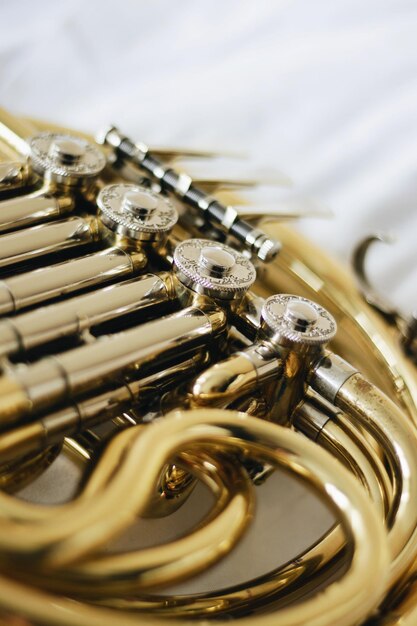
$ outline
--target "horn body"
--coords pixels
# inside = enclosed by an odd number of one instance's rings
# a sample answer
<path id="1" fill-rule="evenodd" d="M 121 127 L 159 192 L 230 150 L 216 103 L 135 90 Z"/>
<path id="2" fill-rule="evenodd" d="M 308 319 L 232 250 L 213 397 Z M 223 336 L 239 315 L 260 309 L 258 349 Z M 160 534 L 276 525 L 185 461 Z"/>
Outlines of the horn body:
<path id="1" fill-rule="evenodd" d="M 266 218 L 253 224 L 176 168 L 177 150 L 155 150 L 126 138 L 113 126 L 96 143 L 93 137 L 44 122 L 17 118 L 2 110 L 0 120 L 0 472 L 3 489 L 0 493 L 0 608 L 5 624 L 17 617 L 30 624 L 143 624 L 216 620 L 269 625 L 398 624 L 417 615 L 415 579 L 417 555 L 417 381 L 415 365 L 404 350 L 395 329 L 364 300 L 351 273 L 288 226 Z M 184 590 L 202 572 L 222 559 L 240 542 L 255 518 L 255 486 L 272 481 L 278 471 L 292 475 L 327 506 L 327 525 L 287 561 L 241 581 L 192 594 Z M 200 498 L 203 487 L 212 494 L 212 502 L 190 528 L 146 547 L 123 543 L 141 519 L 148 529 L 181 518 L 192 499 Z M 68 501 L 45 506 L 33 501 L 39 475 L 58 480 L 57 465 L 73 472 L 74 491 Z"/>

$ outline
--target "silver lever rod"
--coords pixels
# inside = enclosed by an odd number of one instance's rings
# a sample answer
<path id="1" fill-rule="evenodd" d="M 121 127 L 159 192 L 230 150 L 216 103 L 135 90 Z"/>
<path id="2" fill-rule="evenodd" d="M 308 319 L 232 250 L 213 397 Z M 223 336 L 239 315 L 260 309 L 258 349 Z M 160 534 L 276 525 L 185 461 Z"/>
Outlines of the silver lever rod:
<path id="1" fill-rule="evenodd" d="M 99 141 L 112 147 L 117 156 L 134 164 L 157 181 L 164 190 L 171 192 L 183 201 L 205 215 L 209 221 L 218 226 L 226 233 L 233 236 L 261 260 L 267 262 L 273 260 L 281 248 L 279 242 L 271 238 L 262 231 L 239 217 L 237 210 L 233 207 L 224 205 L 196 186 L 190 176 L 179 173 L 156 158 L 144 143 L 135 143 L 123 134 L 113 125 L 100 136 Z"/>

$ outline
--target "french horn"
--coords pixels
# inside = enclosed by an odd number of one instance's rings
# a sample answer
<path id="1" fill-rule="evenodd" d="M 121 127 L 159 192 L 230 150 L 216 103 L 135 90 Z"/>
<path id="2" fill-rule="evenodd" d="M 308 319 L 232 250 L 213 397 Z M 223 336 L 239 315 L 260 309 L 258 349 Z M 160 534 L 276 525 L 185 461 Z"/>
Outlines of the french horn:
<path id="1" fill-rule="evenodd" d="M 0 117 L 0 453 L 0 607 L 2 623 L 69 626 L 228 622 L 264 626 L 396 625 L 417 624 L 417 383 L 415 365 L 415 323 L 401 324 L 371 297 L 363 266 L 367 243 L 357 250 L 355 258 L 362 292 L 352 274 L 281 221 L 222 202 L 216 181 L 196 181 L 178 165 L 178 156 L 200 157 L 203 153 L 153 148 L 124 136 L 114 125 L 95 138 L 43 122 L 15 117 L 3 111 Z M 245 581 L 195 593 L 169 590 L 222 560 L 238 544 L 255 516 L 256 485 L 272 480 L 277 470 L 293 476 L 325 504 L 333 520 L 328 529 L 286 562 Z M 179 514 L 201 486 L 212 494 L 211 504 L 189 530 L 151 545 L 128 546 L 119 541 L 141 518 L 150 527 Z M 78 488 L 69 501 L 46 505 L 22 497 L 35 480 L 64 457 L 81 471 Z"/>

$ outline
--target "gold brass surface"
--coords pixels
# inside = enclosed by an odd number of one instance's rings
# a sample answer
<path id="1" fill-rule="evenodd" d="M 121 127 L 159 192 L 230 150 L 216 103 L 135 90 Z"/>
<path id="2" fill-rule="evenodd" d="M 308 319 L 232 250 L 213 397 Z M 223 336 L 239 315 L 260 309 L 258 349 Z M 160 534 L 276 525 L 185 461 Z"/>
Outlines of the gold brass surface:
<path id="1" fill-rule="evenodd" d="M 109 133 L 113 141 L 99 147 L 90 136 L 45 123 L 21 119 L 0 111 L 0 475 L 0 616 L 5 624 L 83 625 L 190 623 L 230 623 L 231 618 L 248 625 L 300 625 L 413 624 L 417 618 L 415 580 L 417 555 L 417 382 L 415 365 L 406 355 L 394 330 L 364 301 L 349 273 L 294 231 L 269 218 L 254 225 L 239 220 L 238 209 L 217 204 L 215 180 L 210 186 L 211 198 L 185 173 L 178 175 L 164 163 L 185 154 L 178 149 L 152 149 L 123 137 L 114 127 Z M 329 507 L 338 523 L 288 562 L 246 582 L 192 595 L 172 593 L 164 587 L 189 579 L 227 555 L 241 538 L 255 514 L 255 485 L 279 468 L 296 476 Z M 39 131 L 81 137 L 107 157 L 106 167 L 91 182 L 75 186 L 76 178 L 42 176 L 30 159 L 29 142 Z M 172 515 L 187 499 L 200 482 L 213 494 L 213 504 L 194 527 L 177 538 L 152 547 L 112 551 L 112 545 L 143 516 L 149 519 Z M 51 466 L 58 453 L 77 458 L 84 477 L 71 501 L 47 506 L 22 500 L 17 492 Z M 124 200 L 112 216 L 118 228 L 104 224 L 96 205 L 97 193 L 112 194 L 113 183 L 127 185 Z M 169 196 L 180 216 L 170 231 L 161 220 L 157 236 L 149 235 L 157 202 Z M 270 333 L 264 307 L 276 295 L 292 300 Z M 319 338 L 319 307 L 339 328 L 329 347 Z M 77 147 L 65 141 L 63 166 L 78 158 Z M 197 209 L 186 206 L 187 188 L 199 198 Z M 178 256 L 187 239 L 193 255 Z M 247 210 L 253 220 L 260 212 Z"/>
<path id="2" fill-rule="evenodd" d="M 257 624 L 274 624 L 278 617 L 281 624 L 302 624 L 313 615 L 317 624 L 333 624 L 336 619 L 341 625 L 354 623 L 379 601 L 384 587 L 387 555 L 384 532 L 376 514 L 353 478 L 336 462 L 317 448 L 288 431 L 255 419 L 232 413 L 200 411 L 186 415 L 175 414 L 164 422 L 137 433 L 132 429 L 122 434 L 127 441 L 140 432 L 136 445 L 131 443 L 129 450 L 131 461 L 137 463 L 140 456 L 147 450 L 149 478 L 146 482 L 150 490 L 153 486 L 151 467 L 158 474 L 161 454 L 165 461 L 175 451 L 188 444 L 219 441 L 226 448 L 230 445 L 234 448 L 243 442 L 270 462 L 279 463 L 310 481 L 329 498 L 341 514 L 353 545 L 352 563 L 348 574 L 336 584 L 331 585 L 320 595 L 293 608 L 283 609 L 277 616 L 255 617 Z M 100 618 L 108 621 L 116 618 L 120 624 L 142 622 L 113 614 L 86 608 L 79 604 L 63 615 L 66 605 L 65 600 L 57 606 L 54 602 L 42 604 L 48 608 L 40 613 L 37 593 L 32 601 L 27 599 L 25 614 L 33 618 L 36 614 L 48 624 L 58 617 L 57 624 L 80 623 L 80 619 L 87 619 L 96 624 Z M 69 523 L 57 528 L 60 513 L 46 533 L 40 528 L 39 539 L 47 535 L 52 542 L 53 534 L 63 536 Z M 80 502 L 79 511 L 72 509 L 71 517 L 81 533 L 84 520 L 78 516 L 86 506 Z M 57 565 L 67 555 L 74 559 L 74 551 L 59 549 Z M 117 481 L 130 480 L 127 463 Z M 120 435 L 109 448 L 109 455 L 120 440 Z M 7 607 L 12 607 L 14 595 L 10 593 Z M 100 515 L 100 507 L 95 505 L 94 518 Z M 145 500 L 145 484 L 140 500 Z M 161 451 L 156 455 L 156 442 Z M 78 547 L 82 539 L 82 533 L 77 542 Z M 250 443 L 255 435 L 257 443 Z M 9 583 L 9 592 L 15 583 Z M 362 513 L 360 517 L 356 516 L 359 509 Z M 250 619 L 242 622 L 253 623 Z M 236 428 L 239 435 L 233 433 Z"/>

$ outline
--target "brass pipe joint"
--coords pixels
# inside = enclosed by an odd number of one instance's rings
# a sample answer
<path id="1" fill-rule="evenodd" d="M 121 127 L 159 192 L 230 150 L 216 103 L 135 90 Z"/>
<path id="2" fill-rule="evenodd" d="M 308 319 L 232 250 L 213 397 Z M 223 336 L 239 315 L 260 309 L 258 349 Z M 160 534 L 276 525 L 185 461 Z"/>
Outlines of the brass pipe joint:
<path id="1" fill-rule="evenodd" d="M 317 304 L 300 297 L 283 294 L 268 298 L 263 304 L 260 323 L 255 344 L 243 351 L 233 355 L 204 372 L 195 382 L 192 392 L 193 400 L 197 405 L 210 404 L 225 406 L 232 400 L 256 389 L 259 385 L 271 382 L 269 386 L 269 402 L 274 421 L 285 424 L 291 416 L 294 409 L 305 395 L 308 377 L 311 367 L 322 354 L 323 346 L 332 339 L 336 331 L 336 325 L 330 314 Z"/>
<path id="2" fill-rule="evenodd" d="M 75 200 L 89 203 L 95 199 L 97 178 L 105 168 L 106 159 L 99 147 L 75 135 L 45 132 L 34 136 L 28 140 L 28 164 L 24 167 L 12 167 L 11 163 L 2 165 L 3 175 L 0 170 L 0 191 L 8 191 L 29 182 L 31 176 L 41 181 L 40 188 L 25 196 L 0 202 L 0 233 L 30 226 L 61 217 L 75 207 Z"/>
<path id="3" fill-rule="evenodd" d="M 0 283 L 0 314 L 15 312 L 27 306 L 47 300 L 59 295 L 108 281 L 117 276 L 128 276 L 136 273 L 145 267 L 149 248 L 159 248 L 164 245 L 166 238 L 178 219 L 176 209 L 163 197 L 137 185 L 120 184 L 104 187 L 97 198 L 99 217 L 73 217 L 3 235 L 0 242 L 0 267 L 5 267 L 47 254 L 55 254 L 72 247 L 98 242 L 110 247 L 105 250 L 6 279 Z"/>

